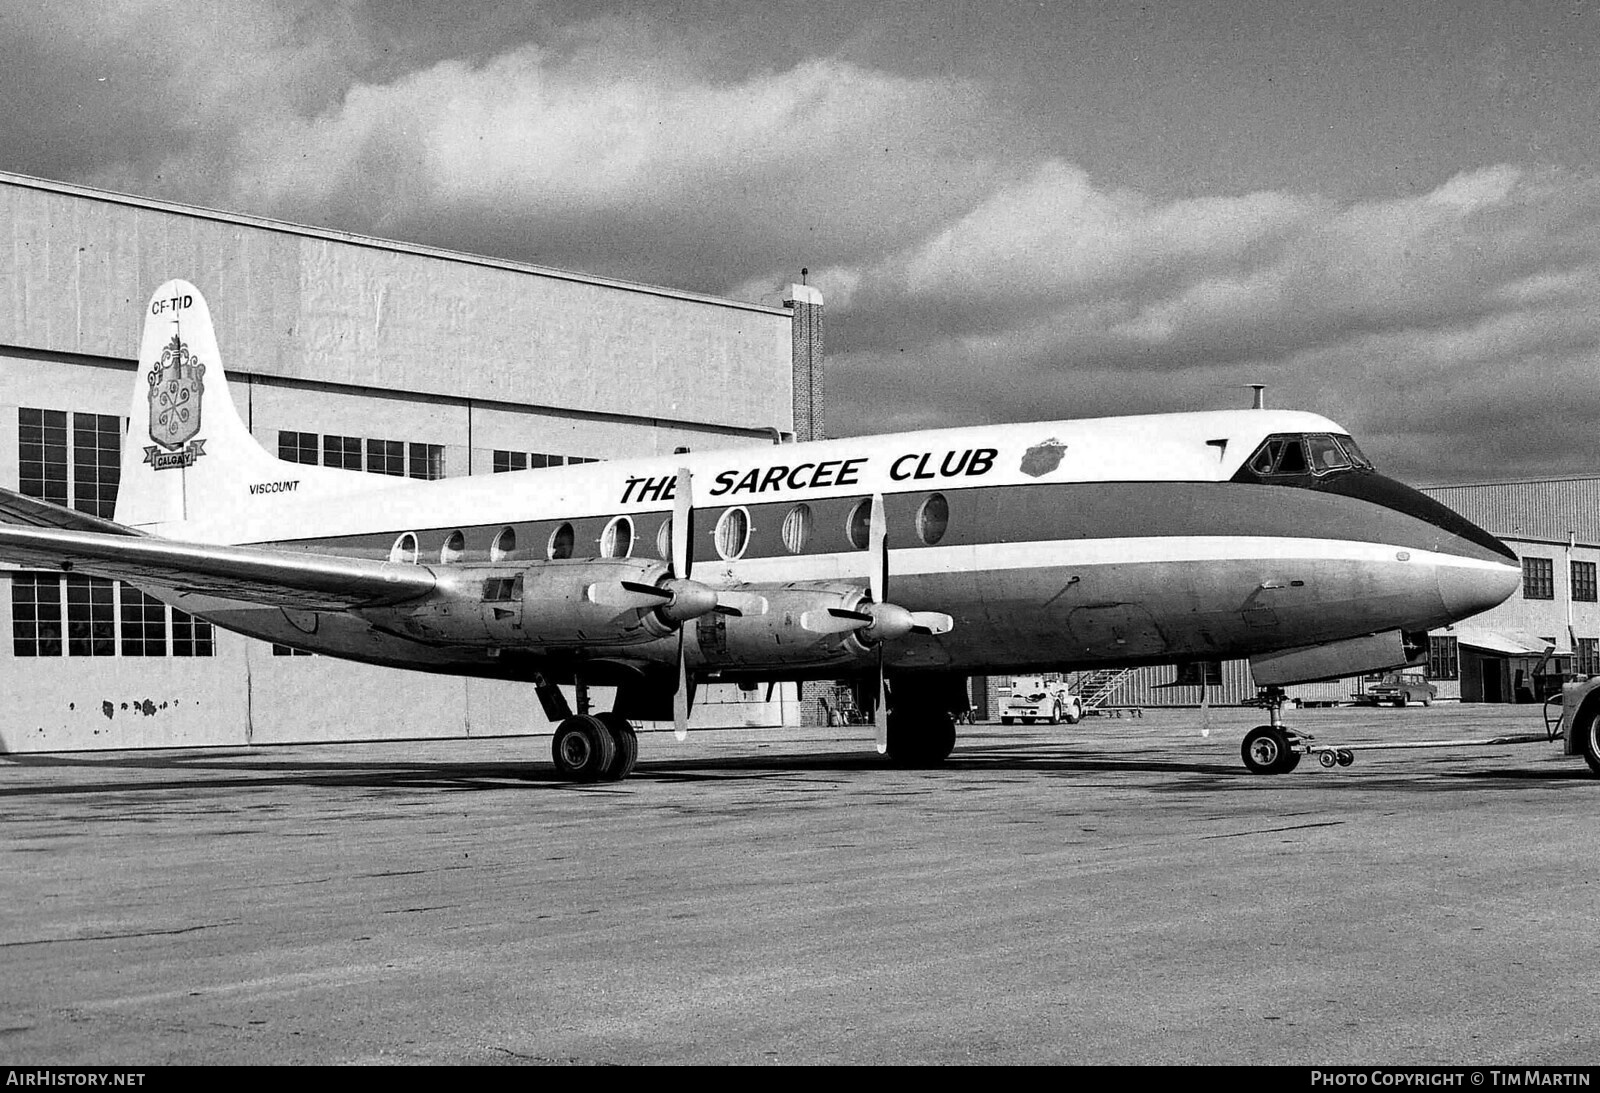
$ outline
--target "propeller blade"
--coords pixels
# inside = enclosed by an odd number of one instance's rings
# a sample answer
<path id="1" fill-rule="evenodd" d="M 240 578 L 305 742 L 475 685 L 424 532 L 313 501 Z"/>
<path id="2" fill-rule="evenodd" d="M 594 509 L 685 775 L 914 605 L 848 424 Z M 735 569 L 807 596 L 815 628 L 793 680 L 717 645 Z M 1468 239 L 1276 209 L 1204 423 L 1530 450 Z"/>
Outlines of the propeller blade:
<path id="1" fill-rule="evenodd" d="M 823 611 L 809 611 L 802 613 L 800 622 L 803 629 L 809 632 L 823 634 L 843 633 L 872 625 L 875 616 L 862 612 L 836 608 L 829 608 Z"/>
<path id="2" fill-rule="evenodd" d="M 937 612 L 910 612 L 912 621 L 911 632 L 926 635 L 939 635 L 951 632 L 954 628 L 954 620 L 950 615 Z"/>
<path id="3" fill-rule="evenodd" d="M 687 724 L 689 712 L 688 677 L 684 631 L 680 626 L 678 650 L 678 675 L 673 704 L 674 734 L 676 739 L 681 742 L 687 740 L 688 730 Z"/>
<path id="4" fill-rule="evenodd" d="M 877 603 L 886 603 L 888 598 L 888 564 L 886 540 L 887 536 L 885 511 L 882 494 L 873 494 L 870 513 L 869 536 L 869 589 L 872 600 Z"/>
<path id="5" fill-rule="evenodd" d="M 765 597 L 758 594 L 716 590 L 717 606 L 713 609 L 719 613 L 738 617 L 751 616 L 761 616 L 767 614 L 769 609 L 769 602 Z"/>
<path id="6" fill-rule="evenodd" d="M 691 575 L 693 526 L 692 475 L 688 468 L 680 467 L 677 472 L 674 491 L 671 539 L 672 564 L 674 577 L 686 579 Z"/>
<path id="7" fill-rule="evenodd" d="M 597 582 L 586 587 L 585 595 L 589 602 L 604 606 L 626 609 L 630 608 L 645 609 L 656 607 L 675 599 L 672 593 L 653 586 L 629 581 L 614 582 Z"/>
<path id="8" fill-rule="evenodd" d="M 881 755 L 886 754 L 888 745 L 888 705 L 883 645 L 879 644 L 877 651 L 877 666 L 878 686 L 877 701 L 874 714 L 876 751 Z"/>

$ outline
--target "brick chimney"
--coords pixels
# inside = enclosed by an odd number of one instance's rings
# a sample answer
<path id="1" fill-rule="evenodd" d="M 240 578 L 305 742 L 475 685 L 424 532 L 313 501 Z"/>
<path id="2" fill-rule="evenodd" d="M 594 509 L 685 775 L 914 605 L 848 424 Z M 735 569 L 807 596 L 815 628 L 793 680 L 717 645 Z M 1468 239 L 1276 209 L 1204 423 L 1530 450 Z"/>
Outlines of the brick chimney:
<path id="1" fill-rule="evenodd" d="M 823 297 L 816 288 L 803 284 L 790 284 L 783 304 L 793 310 L 792 338 L 793 413 L 795 436 L 798 441 L 821 439 L 825 436 L 824 363 L 823 336 Z"/>

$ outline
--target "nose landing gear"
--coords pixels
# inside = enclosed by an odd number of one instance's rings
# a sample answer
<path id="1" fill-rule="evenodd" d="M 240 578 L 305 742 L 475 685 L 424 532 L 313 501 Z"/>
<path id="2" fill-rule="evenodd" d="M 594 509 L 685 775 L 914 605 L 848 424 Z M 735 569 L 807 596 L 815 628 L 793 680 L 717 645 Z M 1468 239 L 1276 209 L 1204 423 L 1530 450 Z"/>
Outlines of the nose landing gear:
<path id="1" fill-rule="evenodd" d="M 1311 738 L 1285 728 L 1282 721 L 1282 709 L 1287 697 L 1281 687 L 1267 687 L 1261 689 L 1256 699 L 1245 703 L 1268 710 L 1270 724 L 1256 727 L 1245 736 L 1241 746 L 1241 757 L 1247 769 L 1256 774 L 1286 774 L 1297 767 L 1303 754 L 1308 750 Z"/>

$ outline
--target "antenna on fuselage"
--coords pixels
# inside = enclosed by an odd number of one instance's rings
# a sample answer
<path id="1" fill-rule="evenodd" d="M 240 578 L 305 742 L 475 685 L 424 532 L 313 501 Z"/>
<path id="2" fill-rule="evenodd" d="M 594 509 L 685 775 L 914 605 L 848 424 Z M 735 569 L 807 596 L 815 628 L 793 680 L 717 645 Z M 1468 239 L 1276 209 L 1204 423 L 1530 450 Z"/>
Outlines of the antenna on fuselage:
<path id="1" fill-rule="evenodd" d="M 1253 391 L 1252 409 L 1260 410 L 1265 409 L 1264 396 L 1264 391 L 1267 385 L 1260 383 L 1252 383 L 1245 385 Z"/>

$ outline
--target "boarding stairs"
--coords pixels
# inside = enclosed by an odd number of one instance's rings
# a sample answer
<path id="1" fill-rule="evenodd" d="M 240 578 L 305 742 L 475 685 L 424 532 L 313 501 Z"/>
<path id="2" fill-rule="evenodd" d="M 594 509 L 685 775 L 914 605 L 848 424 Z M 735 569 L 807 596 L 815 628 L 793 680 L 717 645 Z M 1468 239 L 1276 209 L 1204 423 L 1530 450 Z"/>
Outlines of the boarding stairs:
<path id="1" fill-rule="evenodd" d="M 1082 708 L 1086 712 L 1093 710 L 1104 710 L 1119 689 L 1134 671 L 1130 668 L 1079 673 L 1076 687 Z"/>

